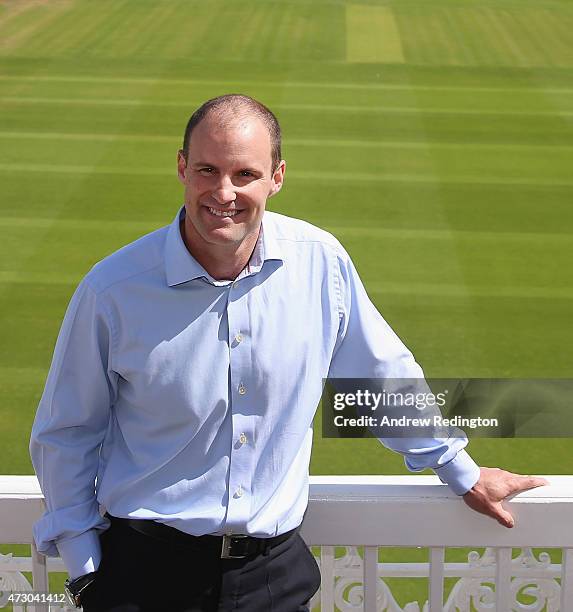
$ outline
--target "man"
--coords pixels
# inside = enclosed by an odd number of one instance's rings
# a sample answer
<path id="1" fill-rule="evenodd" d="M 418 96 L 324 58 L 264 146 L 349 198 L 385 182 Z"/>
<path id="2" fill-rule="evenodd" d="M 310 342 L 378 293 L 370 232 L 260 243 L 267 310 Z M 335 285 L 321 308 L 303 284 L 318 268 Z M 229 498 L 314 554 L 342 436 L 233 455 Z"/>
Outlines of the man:
<path id="1" fill-rule="evenodd" d="M 272 112 L 247 96 L 231 95 L 208 101 L 191 116 L 177 162 L 185 203 L 172 224 L 134 242 L 97 264 L 80 283 L 67 310 L 32 433 L 30 449 L 48 509 L 34 529 L 38 549 L 46 555 L 61 555 L 70 574 L 69 590 L 88 612 L 167 610 L 303 611 L 321 579 L 315 563 L 297 532 L 306 508 L 313 419 L 325 377 L 386 378 L 420 378 L 423 371 L 372 305 L 348 256 L 336 238 L 304 222 L 265 211 L 266 201 L 282 188 L 286 167 L 280 153 L 280 129 Z M 466 438 L 421 440 L 385 440 L 385 444 L 404 454 L 407 466 L 414 471 L 430 467 L 472 507 L 511 527 L 514 521 L 500 503 L 508 495 L 545 482 L 476 466 L 464 449 Z"/>

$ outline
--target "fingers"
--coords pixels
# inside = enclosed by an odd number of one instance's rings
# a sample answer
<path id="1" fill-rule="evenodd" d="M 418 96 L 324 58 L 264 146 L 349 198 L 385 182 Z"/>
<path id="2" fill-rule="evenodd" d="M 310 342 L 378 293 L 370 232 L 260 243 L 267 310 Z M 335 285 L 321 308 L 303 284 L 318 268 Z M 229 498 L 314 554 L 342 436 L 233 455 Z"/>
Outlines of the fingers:
<path id="1" fill-rule="evenodd" d="M 550 484 L 546 479 L 540 477 L 524 476 L 516 476 L 511 486 L 512 494 L 515 493 L 535 488 L 542 486 L 546 486 Z"/>
<path id="2" fill-rule="evenodd" d="M 531 488 L 533 488 L 541 486 L 546 486 L 550 485 L 550 483 L 547 479 L 540 477 L 527 477 L 529 482 L 531 483 Z"/>
<path id="3" fill-rule="evenodd" d="M 515 522 L 513 516 L 499 504 L 492 505 L 491 511 L 491 516 L 497 520 L 502 526 L 509 528 L 514 528 Z"/>
<path id="4" fill-rule="evenodd" d="M 489 517 L 494 519 L 503 526 L 507 528 L 513 528 L 515 523 L 513 516 L 502 505 L 500 501 L 493 502 L 486 500 L 463 496 L 467 505 L 474 510 Z"/>

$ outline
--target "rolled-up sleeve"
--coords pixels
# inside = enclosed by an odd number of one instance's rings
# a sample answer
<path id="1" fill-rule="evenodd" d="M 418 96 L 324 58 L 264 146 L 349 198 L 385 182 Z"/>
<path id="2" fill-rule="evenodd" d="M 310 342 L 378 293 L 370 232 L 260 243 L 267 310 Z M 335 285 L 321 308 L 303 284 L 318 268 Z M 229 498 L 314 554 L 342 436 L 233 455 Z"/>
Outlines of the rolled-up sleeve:
<path id="1" fill-rule="evenodd" d="M 61 555 L 72 578 L 97 569 L 101 558 L 98 530 L 105 530 L 110 522 L 100 515 L 96 498 L 95 485 L 99 462 L 99 450 L 106 432 L 117 387 L 117 377 L 111 369 L 113 342 L 113 330 L 101 299 L 85 278 L 75 292 L 68 307 L 57 341 L 52 362 L 31 433 L 30 454 L 46 503 L 46 512 L 34 526 L 34 538 L 39 552 L 49 556 Z"/>
<path id="2" fill-rule="evenodd" d="M 329 378 L 384 379 L 417 379 L 425 377 L 422 370 L 412 354 L 380 314 L 372 303 L 350 258 L 341 247 L 336 272 L 338 277 L 335 283 L 339 293 L 339 330 L 333 357 L 329 371 Z M 420 471 L 430 467 L 457 495 L 462 495 L 474 486 L 480 476 L 480 469 L 464 449 L 469 440 L 457 430 L 456 435 L 448 438 L 397 437 L 393 438 L 379 438 L 381 443 L 404 456 L 406 467 L 411 471 Z"/>

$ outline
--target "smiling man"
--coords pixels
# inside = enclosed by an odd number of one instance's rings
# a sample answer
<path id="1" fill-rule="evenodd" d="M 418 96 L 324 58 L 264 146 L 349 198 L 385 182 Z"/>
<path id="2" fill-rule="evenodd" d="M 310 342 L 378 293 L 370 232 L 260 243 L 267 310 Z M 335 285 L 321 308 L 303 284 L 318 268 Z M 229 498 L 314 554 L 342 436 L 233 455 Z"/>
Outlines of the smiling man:
<path id="1" fill-rule="evenodd" d="M 278 122 L 269 109 L 247 96 L 229 95 L 208 101 L 191 116 L 177 160 L 178 176 L 184 187 L 184 204 L 170 225 L 138 240 L 98 263 L 81 282 L 68 307 L 32 432 L 30 450 L 48 508 L 33 530 L 39 552 L 62 557 L 70 575 L 67 587 L 71 598 L 87 612 L 202 611 L 303 612 L 321 583 L 317 564 L 297 532 L 307 507 L 313 417 L 320 399 L 323 378 L 422 378 L 421 367 L 373 306 L 346 251 L 333 236 L 307 223 L 264 210 L 267 200 L 281 189 L 285 175 Z M 514 521 L 500 503 L 508 495 L 545 482 L 475 465 L 465 450 L 466 438 L 412 439 L 395 438 L 383 443 L 404 455 L 407 467 L 415 471 L 430 468 L 472 507 L 511 527 Z"/>

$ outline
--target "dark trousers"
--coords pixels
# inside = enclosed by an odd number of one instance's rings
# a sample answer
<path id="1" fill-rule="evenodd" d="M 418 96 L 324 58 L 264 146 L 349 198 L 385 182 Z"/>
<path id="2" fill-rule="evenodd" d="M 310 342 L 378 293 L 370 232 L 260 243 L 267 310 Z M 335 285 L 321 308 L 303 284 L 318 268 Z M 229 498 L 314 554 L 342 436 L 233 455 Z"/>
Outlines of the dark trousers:
<path id="1" fill-rule="evenodd" d="M 208 553 L 187 543 L 183 546 L 176 546 L 140 533 L 124 523 L 112 520 L 111 527 L 100 535 L 102 559 L 97 578 L 83 593 L 82 599 L 84 612 L 225 612 L 229 611 L 250 612 L 308 612 L 308 602 L 320 586 L 320 572 L 312 555 L 298 533 L 264 553 L 244 559 L 221 559 L 213 549 Z"/>

